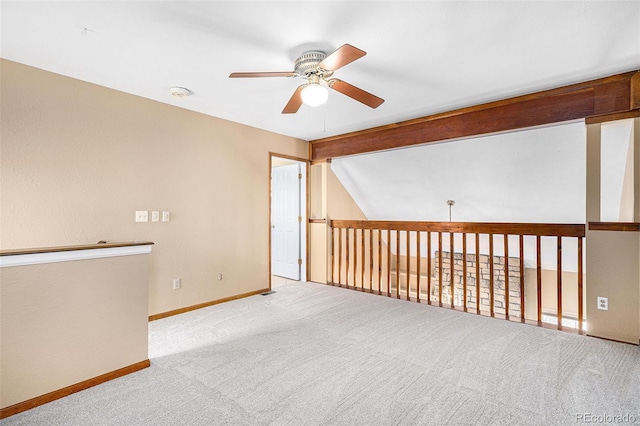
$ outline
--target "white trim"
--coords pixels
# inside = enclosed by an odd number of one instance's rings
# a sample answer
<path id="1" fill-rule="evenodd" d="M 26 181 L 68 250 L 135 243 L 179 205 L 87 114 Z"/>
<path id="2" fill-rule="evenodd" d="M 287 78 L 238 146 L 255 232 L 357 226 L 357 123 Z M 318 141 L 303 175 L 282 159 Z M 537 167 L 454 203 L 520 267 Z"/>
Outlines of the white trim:
<path id="1" fill-rule="evenodd" d="M 141 245 L 139 246 L 132 246 L 78 250 L 27 254 L 23 254 L 4 256 L 0 256 L 0 268 L 8 267 L 60 262 L 93 259 L 111 257 L 147 254 L 151 252 L 152 245 Z"/>
<path id="2" fill-rule="evenodd" d="M 307 275 L 307 242 L 308 234 L 307 236 L 308 222 L 307 199 L 307 163 L 300 161 L 301 168 L 301 172 L 302 177 L 301 182 L 300 208 L 302 220 L 301 223 L 301 232 L 300 236 L 301 254 L 300 259 L 302 259 L 300 281 L 306 281 Z"/>

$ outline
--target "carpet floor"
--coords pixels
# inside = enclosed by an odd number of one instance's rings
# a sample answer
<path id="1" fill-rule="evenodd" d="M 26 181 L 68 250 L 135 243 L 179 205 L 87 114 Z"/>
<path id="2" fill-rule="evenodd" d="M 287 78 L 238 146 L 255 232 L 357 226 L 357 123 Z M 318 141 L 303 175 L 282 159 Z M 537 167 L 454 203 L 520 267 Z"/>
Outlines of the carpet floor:
<path id="1" fill-rule="evenodd" d="M 560 425 L 588 423 L 640 423 L 640 351 L 639 347 L 494 319 L 312 283 L 295 283 L 276 288 L 273 294 L 249 297 L 149 323 L 149 352 L 151 367 L 2 420 L 3 425 L 444 425 Z"/>

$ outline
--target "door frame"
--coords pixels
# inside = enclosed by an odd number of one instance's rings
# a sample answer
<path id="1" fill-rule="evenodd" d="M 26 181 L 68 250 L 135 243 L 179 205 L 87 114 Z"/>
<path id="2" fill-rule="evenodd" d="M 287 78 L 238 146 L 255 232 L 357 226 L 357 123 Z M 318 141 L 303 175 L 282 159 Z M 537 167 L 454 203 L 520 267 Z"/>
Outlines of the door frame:
<path id="1" fill-rule="evenodd" d="M 305 171 L 303 175 L 304 181 L 304 200 L 301 196 L 302 219 L 301 234 L 301 257 L 303 261 L 301 272 L 301 280 L 308 281 L 309 275 L 309 251 L 310 247 L 309 238 L 309 227 L 308 214 L 310 210 L 310 198 L 309 194 L 310 188 L 309 174 L 310 170 L 310 161 L 307 159 L 273 152 L 269 152 L 269 158 L 268 195 L 268 277 L 269 291 L 272 287 L 271 279 L 272 273 L 272 234 L 271 229 L 272 213 L 271 209 L 272 203 L 272 177 L 273 159 L 274 157 L 297 162 L 304 163 L 304 167 Z"/>

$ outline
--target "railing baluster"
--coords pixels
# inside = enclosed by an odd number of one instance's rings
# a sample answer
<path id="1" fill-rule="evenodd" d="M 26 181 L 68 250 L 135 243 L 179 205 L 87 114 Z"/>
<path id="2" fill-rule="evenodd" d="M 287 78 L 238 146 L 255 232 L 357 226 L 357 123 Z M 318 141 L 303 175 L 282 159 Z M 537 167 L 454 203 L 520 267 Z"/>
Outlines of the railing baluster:
<path id="1" fill-rule="evenodd" d="M 400 299 L 400 231 L 396 229 L 396 298 Z"/>
<path id="2" fill-rule="evenodd" d="M 421 258 L 420 235 L 420 231 L 416 231 L 416 269 L 417 273 L 416 284 L 416 290 L 417 302 L 420 303 L 420 287 L 421 263 L 420 265 Z"/>
<path id="3" fill-rule="evenodd" d="M 411 269 L 410 264 L 411 257 L 410 256 L 410 232 L 408 229 L 406 232 L 405 230 L 406 238 L 406 292 L 407 290 L 406 299 L 408 301 L 410 301 L 410 273 Z"/>
<path id="4" fill-rule="evenodd" d="M 558 236 L 557 239 L 557 313 L 558 329 L 562 331 L 562 318 L 563 314 L 562 305 L 562 237 Z"/>
<path id="5" fill-rule="evenodd" d="M 520 301 L 521 319 L 522 323 L 526 321 L 525 310 L 525 278 L 524 255 L 524 235 L 519 235 L 519 252 L 520 284 Z"/>
<path id="6" fill-rule="evenodd" d="M 345 259 L 345 267 L 346 271 L 345 276 L 345 285 L 348 289 L 349 285 L 349 279 L 350 257 L 350 244 L 349 240 L 350 228 L 346 228 L 346 241 L 345 250 L 346 254 Z"/>
<path id="7" fill-rule="evenodd" d="M 331 272 L 330 277 L 330 281 L 331 285 L 335 285 L 335 280 L 334 276 L 335 270 L 335 258 L 334 254 L 335 248 L 335 234 L 334 229 L 335 228 L 331 227 L 329 228 L 331 245 L 330 258 Z"/>
<path id="8" fill-rule="evenodd" d="M 439 252 L 438 259 L 439 281 L 438 300 L 439 306 L 442 306 L 443 280 L 443 265 L 442 242 L 442 232 L 438 232 L 438 254 Z"/>
<path id="9" fill-rule="evenodd" d="M 490 303 L 489 301 L 490 307 L 490 313 L 491 317 L 495 317 L 495 311 L 494 304 L 495 300 L 494 291 L 494 241 L 494 234 L 489 234 L 489 268 L 490 278 L 489 287 Z"/>
<path id="10" fill-rule="evenodd" d="M 578 329 L 581 333 L 583 330 L 583 241 L 582 237 L 578 237 L 578 301 Z"/>
<path id="11" fill-rule="evenodd" d="M 382 287 L 381 283 L 382 275 L 382 253 L 381 232 L 383 232 L 379 229 L 377 230 L 378 252 L 378 264 L 377 262 L 378 270 L 378 295 L 382 295 Z"/>
<path id="12" fill-rule="evenodd" d="M 390 250 L 391 244 L 391 230 L 387 228 L 387 296 L 391 298 L 391 248 Z"/>
<path id="13" fill-rule="evenodd" d="M 354 288 L 358 288 L 357 274 L 358 258 L 358 246 L 357 248 L 358 242 L 358 229 L 354 227 L 353 244 L 353 284 Z"/>
<path id="14" fill-rule="evenodd" d="M 364 272 L 366 268 L 365 265 L 367 259 L 366 258 L 366 253 L 367 253 L 365 241 L 365 237 L 364 237 L 366 229 L 361 229 L 360 231 L 360 235 L 362 243 L 361 245 L 362 249 L 362 264 L 360 278 L 360 284 L 362 287 L 362 291 L 364 291 Z"/>
<path id="15" fill-rule="evenodd" d="M 477 314 L 481 314 L 481 285 L 480 262 L 480 234 L 476 232 L 475 236 L 476 266 L 476 310 Z"/>
<path id="16" fill-rule="evenodd" d="M 537 319 L 539 326 L 542 322 L 542 277 L 541 272 L 542 268 L 541 263 L 541 236 L 536 236 L 536 259 L 537 267 L 536 265 L 537 275 Z"/>
<path id="17" fill-rule="evenodd" d="M 432 271 L 431 273 L 432 265 L 432 251 L 431 232 L 428 231 L 426 235 L 427 237 L 427 302 L 430 306 L 431 302 L 431 279 Z"/>
<path id="18" fill-rule="evenodd" d="M 504 294 L 505 313 L 505 317 L 508 321 L 509 319 L 510 298 L 509 291 L 509 245 L 508 234 L 504 234 L 504 272 L 505 278 L 504 282 L 505 290 L 504 288 L 505 296 Z"/>
<path id="19" fill-rule="evenodd" d="M 374 262 L 373 258 L 374 253 L 373 248 L 373 229 L 369 229 L 369 265 L 370 265 L 369 270 L 369 290 L 372 294 L 373 290 L 373 272 Z"/>
<path id="20" fill-rule="evenodd" d="M 451 298 L 446 307 L 468 311 L 474 300 L 471 296 L 475 293 L 475 310 L 477 314 L 503 317 L 508 320 L 517 317 L 523 322 L 527 322 L 526 296 L 525 267 L 525 236 L 535 237 L 537 323 L 543 325 L 543 310 L 542 237 L 556 237 L 557 283 L 557 329 L 564 330 L 563 269 L 563 238 L 578 238 L 577 251 L 578 262 L 577 293 L 577 329 L 583 334 L 585 325 L 584 310 L 584 225 L 420 222 L 347 221 L 335 220 L 329 225 L 327 266 L 331 269 L 327 273 L 327 284 L 384 295 L 382 282 L 384 269 L 383 230 L 387 232 L 387 260 L 386 295 L 392 298 L 392 285 L 396 281 L 394 297 L 402 300 L 402 267 L 406 270 L 405 289 L 407 302 L 413 299 L 411 274 L 415 271 L 415 300 L 420 303 L 424 300 L 421 291 L 425 286 L 421 283 L 421 269 L 425 265 L 422 260 L 421 237 L 422 231 L 426 234 L 427 304 L 432 304 L 432 293 L 440 307 L 444 306 L 444 297 Z M 514 275 L 519 267 L 519 281 L 512 281 L 510 255 L 515 250 L 510 244 L 510 235 L 518 236 L 519 262 L 514 261 Z M 469 286 L 469 279 L 474 273 L 469 267 L 470 251 L 469 234 L 475 234 L 475 289 Z M 449 265 L 445 272 L 443 233 L 449 233 Z M 462 236 L 461 266 L 458 266 L 456 255 L 456 232 Z M 488 237 L 488 256 L 481 254 L 481 234 Z M 395 260 L 392 265 L 392 232 L 395 233 Z M 501 234 L 503 242 L 503 256 L 495 241 Z M 432 233 L 437 233 L 437 251 L 433 249 Z M 516 291 L 520 291 L 519 300 L 511 295 L 511 290 Z M 401 248 L 406 251 L 406 259 L 401 261 Z M 438 289 L 432 288 L 432 280 L 438 280 Z M 406 245 L 401 244 L 403 232 L 406 239 Z M 450 284 L 449 290 L 445 290 L 445 279 Z M 395 267 L 395 277 L 392 277 L 392 267 Z M 415 231 L 415 249 L 412 240 Z M 460 290 L 463 296 L 458 300 Z M 457 288 L 458 280 L 461 287 Z"/>
<path id="21" fill-rule="evenodd" d="M 463 277 L 462 282 L 463 280 L 463 308 L 464 312 L 467 312 L 467 234 L 462 232 L 462 257 Z"/>
<path id="22" fill-rule="evenodd" d="M 342 228 L 338 228 L 338 285 L 340 286 L 342 282 L 342 242 L 343 238 L 342 233 Z"/>
<path id="23" fill-rule="evenodd" d="M 455 284 L 454 274 L 455 262 L 454 238 L 454 232 L 449 232 L 450 240 L 450 304 L 451 308 L 454 308 Z"/>

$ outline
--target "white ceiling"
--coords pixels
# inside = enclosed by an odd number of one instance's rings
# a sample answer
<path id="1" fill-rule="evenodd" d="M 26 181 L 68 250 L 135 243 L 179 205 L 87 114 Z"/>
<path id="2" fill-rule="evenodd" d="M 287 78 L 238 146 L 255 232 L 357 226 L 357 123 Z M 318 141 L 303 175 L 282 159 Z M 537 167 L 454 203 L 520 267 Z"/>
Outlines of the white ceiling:
<path id="1" fill-rule="evenodd" d="M 425 115 L 640 68 L 640 1 L 509 1 L 340 2 L 150 1 L 71 1 L 19 2 L 1 1 L 1 57 L 162 102 L 290 136 L 310 140 L 414 118 Z M 301 80 L 284 78 L 228 79 L 233 71 L 292 71 L 294 59 L 305 50 L 316 49 L 331 52 L 346 42 L 367 51 L 367 56 L 337 71 L 335 76 L 387 100 L 379 109 L 371 109 L 334 91 L 326 105 L 314 109 L 304 105 L 295 116 L 280 113 Z M 172 98 L 167 90 L 172 86 L 188 87 L 194 95 L 183 99 Z"/>

